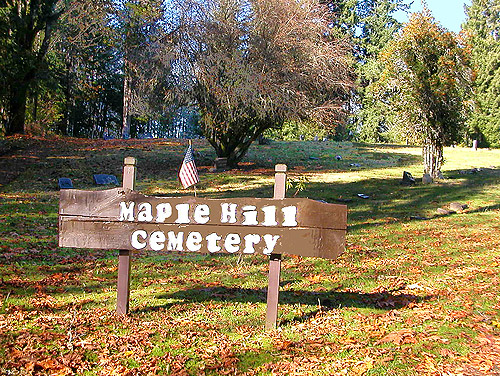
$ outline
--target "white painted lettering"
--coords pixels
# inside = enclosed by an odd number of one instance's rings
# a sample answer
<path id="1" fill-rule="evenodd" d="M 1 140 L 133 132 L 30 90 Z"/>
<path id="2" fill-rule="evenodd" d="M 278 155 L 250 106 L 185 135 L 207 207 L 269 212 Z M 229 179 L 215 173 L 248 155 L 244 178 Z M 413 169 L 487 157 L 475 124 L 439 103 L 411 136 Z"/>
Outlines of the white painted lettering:
<path id="1" fill-rule="evenodd" d="M 187 236 L 186 243 L 186 247 L 188 251 L 196 252 L 200 250 L 202 246 L 200 244 L 203 239 L 201 233 L 197 232 L 192 232 Z"/>
<path id="2" fill-rule="evenodd" d="M 296 216 L 297 214 L 297 207 L 295 206 L 290 206 L 282 208 L 282 211 L 284 216 L 284 220 L 282 224 L 284 226 L 290 227 L 297 226 Z"/>
<path id="3" fill-rule="evenodd" d="M 120 216 L 119 220 L 122 221 L 134 221 L 134 217 L 133 213 L 135 204 L 135 202 L 130 202 L 128 207 L 126 202 L 120 202 Z"/>
<path id="4" fill-rule="evenodd" d="M 234 253 L 239 251 L 239 245 L 241 241 L 241 237 L 237 234 L 231 233 L 226 236 L 224 243 L 224 247 L 228 253 Z"/>
<path id="5" fill-rule="evenodd" d="M 244 220 L 241 225 L 258 225 L 257 216 L 256 206 L 249 205 L 247 206 L 243 206 L 242 208 L 243 212 Z"/>
<path id="6" fill-rule="evenodd" d="M 131 245 L 136 249 L 142 249 L 146 247 L 147 243 L 146 242 L 142 242 L 138 241 L 140 236 L 143 240 L 146 240 L 147 236 L 148 236 L 146 231 L 142 230 L 137 230 L 132 233 L 131 240 Z"/>
<path id="7" fill-rule="evenodd" d="M 217 245 L 217 242 L 222 239 L 221 238 L 217 233 L 211 233 L 206 237 L 207 243 L 207 247 L 209 252 L 212 253 L 219 252 L 221 249 L 221 247 Z"/>
<path id="8" fill-rule="evenodd" d="M 190 205 L 187 203 L 183 204 L 179 204 L 175 206 L 178 212 L 177 218 L 175 222 L 175 223 L 182 224 L 188 224 L 190 223 L 189 216 L 189 211 Z"/>
<path id="9" fill-rule="evenodd" d="M 166 222 L 164 221 L 172 215 L 172 208 L 170 204 L 168 203 L 161 203 L 156 206 L 157 215 L 156 218 L 156 222 L 161 223 Z"/>
<path id="10" fill-rule="evenodd" d="M 165 246 L 164 243 L 166 239 L 165 236 L 164 232 L 160 231 L 156 231 L 152 233 L 151 233 L 149 242 L 152 250 L 157 251 L 163 250 Z"/>
<path id="11" fill-rule="evenodd" d="M 236 216 L 237 204 L 223 203 L 221 205 L 221 223 L 236 223 Z"/>
<path id="12" fill-rule="evenodd" d="M 210 219 L 209 220 L 210 209 L 208 205 L 202 204 L 203 205 L 199 205 L 195 208 L 194 215 L 194 219 L 196 223 L 201 224 L 206 224 Z"/>
<path id="13" fill-rule="evenodd" d="M 173 231 L 169 231 L 167 235 L 168 237 L 167 250 L 171 251 L 173 250 L 182 251 L 183 249 L 183 240 L 184 232 L 179 232 L 176 237 L 176 235 Z"/>
<path id="14" fill-rule="evenodd" d="M 141 222 L 151 222 L 153 219 L 152 210 L 152 206 L 151 204 L 147 202 L 143 202 L 138 205 L 138 209 L 137 220 Z"/>
<path id="15" fill-rule="evenodd" d="M 249 234 L 245 236 L 244 235 L 245 245 L 245 247 L 242 253 L 251 254 L 255 253 L 254 245 L 255 245 L 260 242 L 260 236 L 256 234 Z"/>
<path id="16" fill-rule="evenodd" d="M 279 235 L 275 235 L 267 234 L 263 236 L 266 246 L 264 250 L 263 251 L 264 254 L 268 255 L 272 253 L 276 245 L 278 240 L 280 237 Z"/>
<path id="17" fill-rule="evenodd" d="M 261 209 L 264 213 L 264 220 L 262 223 L 263 226 L 277 226 L 278 224 L 276 220 L 276 206 L 266 206 Z"/>

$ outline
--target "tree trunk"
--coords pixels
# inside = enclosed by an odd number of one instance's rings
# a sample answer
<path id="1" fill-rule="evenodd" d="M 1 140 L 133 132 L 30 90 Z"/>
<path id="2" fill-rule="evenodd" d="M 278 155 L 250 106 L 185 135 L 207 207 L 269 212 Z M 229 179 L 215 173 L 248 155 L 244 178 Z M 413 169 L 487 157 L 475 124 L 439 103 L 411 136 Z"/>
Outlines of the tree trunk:
<path id="1" fill-rule="evenodd" d="M 26 105 L 27 98 L 28 84 L 23 83 L 13 88 L 10 89 L 9 112 L 10 118 L 7 124 L 6 135 L 23 134 L 25 133 L 25 127 Z"/>
<path id="2" fill-rule="evenodd" d="M 426 139 L 424 142 L 422 153 L 424 161 L 424 172 L 430 175 L 434 179 L 439 179 L 441 176 L 441 169 L 443 162 L 443 146 L 440 141 L 430 139 Z"/>
<path id="3" fill-rule="evenodd" d="M 131 83 L 131 79 L 129 73 L 128 75 L 127 61 L 125 61 L 124 68 L 124 77 L 123 98 L 123 102 L 122 125 L 122 138 L 126 139 L 130 138 L 131 122 L 130 109 L 132 93 Z"/>
<path id="4" fill-rule="evenodd" d="M 218 158 L 226 158 L 228 167 L 233 168 L 237 168 L 239 162 L 243 159 L 252 143 L 269 127 L 266 125 L 259 126 L 256 126 L 251 129 L 247 129 L 245 133 L 232 133 L 226 134 L 223 132 L 218 132 L 210 127 L 204 128 L 204 134 L 207 139 L 214 148 Z"/>

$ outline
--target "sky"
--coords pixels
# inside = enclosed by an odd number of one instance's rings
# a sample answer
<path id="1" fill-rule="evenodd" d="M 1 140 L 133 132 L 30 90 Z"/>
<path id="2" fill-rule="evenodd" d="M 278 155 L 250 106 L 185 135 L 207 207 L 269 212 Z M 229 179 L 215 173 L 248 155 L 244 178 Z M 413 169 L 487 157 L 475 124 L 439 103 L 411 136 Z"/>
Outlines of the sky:
<path id="1" fill-rule="evenodd" d="M 464 4 L 470 5 L 471 0 L 427 0 L 427 4 L 435 19 L 440 22 L 440 24 L 449 30 L 457 33 L 461 30 L 461 25 L 465 20 Z M 414 0 L 411 8 L 411 12 L 416 12 L 422 10 L 421 0 Z M 408 21 L 408 18 L 404 13 L 397 16 L 399 20 L 404 22 Z"/>

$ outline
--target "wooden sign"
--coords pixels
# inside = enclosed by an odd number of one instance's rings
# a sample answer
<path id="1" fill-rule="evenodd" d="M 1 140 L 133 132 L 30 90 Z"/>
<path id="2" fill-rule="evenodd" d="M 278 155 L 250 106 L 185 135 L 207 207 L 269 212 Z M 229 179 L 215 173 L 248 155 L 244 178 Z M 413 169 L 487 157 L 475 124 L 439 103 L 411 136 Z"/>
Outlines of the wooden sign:
<path id="1" fill-rule="evenodd" d="M 325 203 L 307 199 L 271 199 L 241 198 L 218 200 L 189 197 L 175 198 L 147 196 L 131 190 L 117 188 L 104 191 L 65 190 L 60 192 L 59 226 L 59 246 L 63 247 L 190 252 L 215 253 L 220 252 L 254 254 L 287 253 L 297 255 L 334 259 L 344 250 L 347 221 L 347 210 L 345 206 Z"/>
<path id="2" fill-rule="evenodd" d="M 281 257 L 282 253 L 334 259 L 344 250 L 347 225 L 347 207 L 306 199 L 285 199 L 286 165 L 276 165 L 274 199 L 240 198 L 219 200 L 190 197 L 176 198 L 147 196 L 135 191 L 136 161 L 134 157 L 126 157 L 124 163 L 122 187 L 103 191 L 88 191 L 69 189 L 60 192 L 59 220 L 59 246 L 65 247 L 105 249 L 119 249 L 117 292 L 117 314 L 127 314 L 129 310 L 131 259 L 134 252 L 144 250 L 158 251 L 215 253 L 219 252 L 253 254 L 258 253 L 269 255 L 269 282 L 267 294 L 266 329 L 273 329 L 276 325 L 277 319 Z"/>

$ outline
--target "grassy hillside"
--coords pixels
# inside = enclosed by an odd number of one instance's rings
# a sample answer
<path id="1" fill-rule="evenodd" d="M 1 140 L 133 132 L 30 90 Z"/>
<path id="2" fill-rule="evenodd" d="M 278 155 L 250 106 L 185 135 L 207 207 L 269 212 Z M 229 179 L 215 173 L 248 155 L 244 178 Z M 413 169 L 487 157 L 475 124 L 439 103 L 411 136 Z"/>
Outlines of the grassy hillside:
<path id="1" fill-rule="evenodd" d="M 104 189 L 93 184 L 92 174 L 103 173 L 116 175 L 120 181 L 124 156 L 138 158 L 138 190 L 148 194 L 193 195 L 192 190 L 182 191 L 175 177 L 187 144 L 174 140 L 95 140 L 22 138 L 0 141 L 0 375 L 143 375 L 154 374 L 187 375 L 419 375 L 500 374 L 500 150 L 445 149 L 444 180 L 432 185 L 421 185 L 422 168 L 419 148 L 410 147 L 327 142 L 273 142 L 269 145 L 254 145 L 239 169 L 216 174 L 209 172 L 214 155 L 205 141 L 194 141 L 201 180 L 197 195 L 204 197 L 272 197 L 274 165 L 286 162 L 292 184 L 287 194 L 334 202 L 347 202 L 349 210 L 346 252 L 336 261 L 283 256 L 278 330 L 264 332 L 268 260 L 264 255 L 247 256 L 156 253 L 140 253 L 133 259 L 131 313 L 128 317 L 116 317 L 117 252 L 57 248 L 58 177 L 69 177 L 79 189 Z M 436 212 L 457 201 L 468 206 L 464 211 L 445 215 Z M 410 171 L 418 180 L 415 186 L 401 186 L 402 171 Z"/>

